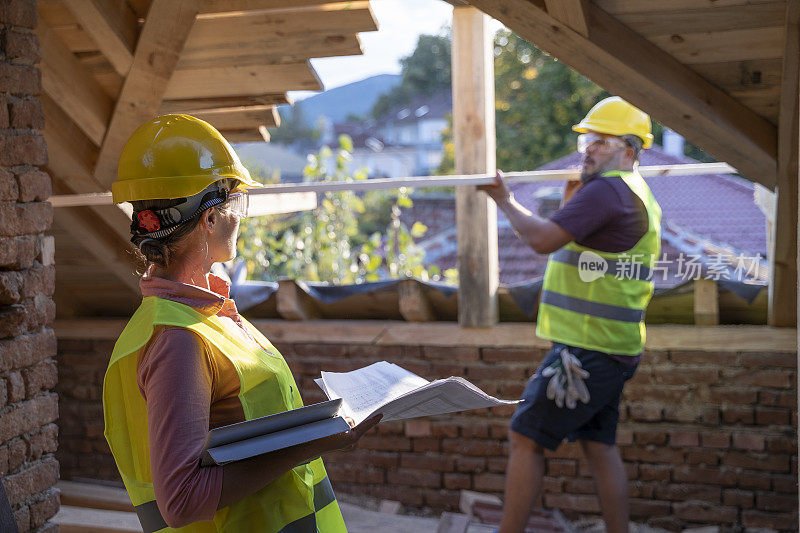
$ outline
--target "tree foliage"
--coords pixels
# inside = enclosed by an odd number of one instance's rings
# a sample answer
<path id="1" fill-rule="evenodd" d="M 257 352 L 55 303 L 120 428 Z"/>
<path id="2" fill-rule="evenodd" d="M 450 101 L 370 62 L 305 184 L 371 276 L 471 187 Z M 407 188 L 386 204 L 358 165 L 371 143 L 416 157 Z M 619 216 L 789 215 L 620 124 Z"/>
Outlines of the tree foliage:
<path id="1" fill-rule="evenodd" d="M 450 35 L 423 35 L 419 37 L 416 47 L 412 53 L 401 60 L 401 83 L 390 91 L 380 96 L 375 103 L 371 112 L 373 118 L 378 119 L 393 108 L 410 103 L 413 98 L 420 95 L 431 96 L 440 90 L 451 87 L 451 40 Z"/>
<path id="2" fill-rule="evenodd" d="M 249 276 L 256 279 L 275 280 L 285 276 L 306 281 L 325 281 L 342 284 L 402 277 L 415 277 L 425 280 L 440 280 L 439 268 L 424 266 L 424 253 L 414 242 L 423 236 L 427 228 L 417 221 L 410 229 L 400 219 L 401 210 L 413 205 L 406 189 L 395 191 L 368 191 L 362 197 L 351 191 L 321 194 L 317 209 L 289 216 L 256 218 L 243 220 L 237 245 L 239 255 L 246 263 Z M 350 175 L 347 168 L 353 141 L 345 135 L 339 138 L 340 149 L 334 152 L 326 146 L 313 156 L 305 170 L 305 181 L 356 181 L 368 179 L 364 170 Z"/>

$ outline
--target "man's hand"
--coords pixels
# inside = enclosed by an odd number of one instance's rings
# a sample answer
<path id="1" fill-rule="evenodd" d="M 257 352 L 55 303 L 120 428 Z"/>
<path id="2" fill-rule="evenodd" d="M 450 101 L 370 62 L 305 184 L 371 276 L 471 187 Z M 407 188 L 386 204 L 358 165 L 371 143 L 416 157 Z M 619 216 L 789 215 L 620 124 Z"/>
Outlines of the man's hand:
<path id="1" fill-rule="evenodd" d="M 485 185 L 477 186 L 477 189 L 486 193 L 494 200 L 496 204 L 502 204 L 507 202 L 511 199 L 512 195 L 510 191 L 503 181 L 503 176 L 501 171 L 497 170 L 494 183 L 490 185 Z"/>
<path id="2" fill-rule="evenodd" d="M 359 425 L 354 425 L 354 421 L 348 417 L 345 418 L 352 429 L 344 433 L 328 437 L 331 441 L 330 443 L 331 447 L 330 451 L 350 451 L 354 449 L 359 439 L 373 427 L 379 423 L 383 416 L 381 413 L 363 421 Z"/>

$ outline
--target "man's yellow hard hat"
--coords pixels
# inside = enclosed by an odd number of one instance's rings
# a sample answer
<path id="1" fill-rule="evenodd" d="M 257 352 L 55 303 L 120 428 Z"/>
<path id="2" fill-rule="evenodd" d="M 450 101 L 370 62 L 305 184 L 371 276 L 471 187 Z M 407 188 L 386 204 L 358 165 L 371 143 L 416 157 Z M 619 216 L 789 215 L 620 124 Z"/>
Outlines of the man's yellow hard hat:
<path id="1" fill-rule="evenodd" d="M 643 148 L 651 148 L 653 140 L 651 119 L 647 114 L 617 96 L 606 98 L 594 105 L 580 123 L 573 126 L 573 130 L 580 133 L 594 132 L 618 136 L 629 135 L 635 135 L 642 140 Z"/>
<path id="2" fill-rule="evenodd" d="M 251 178 L 247 169 L 243 166 L 233 148 L 215 128 L 206 122 L 190 115 L 170 114 L 157 117 L 141 125 L 131 136 L 123 148 L 118 165 L 117 179 L 112 185 L 112 196 L 115 203 L 142 200 L 185 198 L 196 194 L 217 181 L 232 178 L 240 182 L 238 186 L 244 188 L 263 186 Z"/>

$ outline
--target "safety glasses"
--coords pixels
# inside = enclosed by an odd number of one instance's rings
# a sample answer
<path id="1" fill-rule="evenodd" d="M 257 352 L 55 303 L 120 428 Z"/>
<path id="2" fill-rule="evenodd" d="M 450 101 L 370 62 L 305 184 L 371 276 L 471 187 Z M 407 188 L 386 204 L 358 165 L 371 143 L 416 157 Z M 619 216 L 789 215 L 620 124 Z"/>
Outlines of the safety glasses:
<path id="1" fill-rule="evenodd" d="M 584 154 L 590 147 L 594 151 L 601 154 L 608 154 L 616 150 L 627 146 L 627 143 L 618 137 L 610 136 L 606 136 L 594 133 L 587 133 L 578 135 L 577 142 L 577 151 Z"/>
<path id="2" fill-rule="evenodd" d="M 248 217 L 249 209 L 249 195 L 245 192 L 238 192 L 229 194 L 227 201 L 219 207 L 221 209 L 234 215 L 241 219 Z"/>

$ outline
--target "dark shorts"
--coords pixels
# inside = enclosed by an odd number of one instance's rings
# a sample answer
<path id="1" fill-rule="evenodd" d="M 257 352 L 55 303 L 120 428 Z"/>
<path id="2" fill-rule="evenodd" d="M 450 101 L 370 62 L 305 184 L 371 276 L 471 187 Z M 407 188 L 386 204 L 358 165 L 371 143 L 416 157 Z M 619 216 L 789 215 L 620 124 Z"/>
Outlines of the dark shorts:
<path id="1" fill-rule="evenodd" d="M 571 442 L 577 440 L 597 441 L 611 445 L 616 444 L 616 432 L 619 416 L 619 403 L 625 382 L 632 378 L 638 366 L 624 364 L 601 352 L 566 346 L 555 342 L 553 347 L 526 386 L 522 395 L 522 400 L 511 419 L 511 429 L 516 432 L 533 440 L 544 448 L 555 450 L 565 438 Z M 541 371 L 557 360 L 563 347 L 578 358 L 589 376 L 585 381 L 591 399 L 587 404 L 578 401 L 576 409 L 559 408 L 554 401 L 547 398 L 546 389 L 550 378 L 541 376 Z"/>

